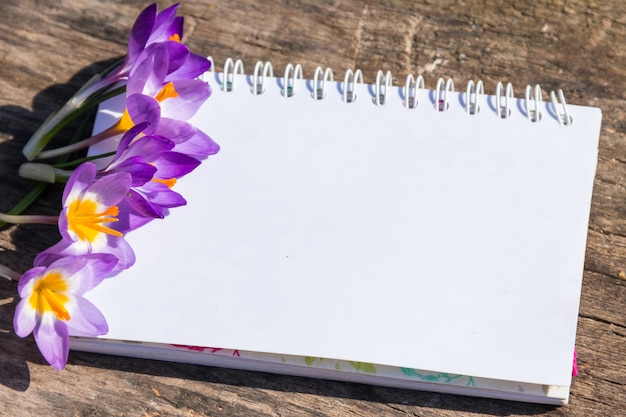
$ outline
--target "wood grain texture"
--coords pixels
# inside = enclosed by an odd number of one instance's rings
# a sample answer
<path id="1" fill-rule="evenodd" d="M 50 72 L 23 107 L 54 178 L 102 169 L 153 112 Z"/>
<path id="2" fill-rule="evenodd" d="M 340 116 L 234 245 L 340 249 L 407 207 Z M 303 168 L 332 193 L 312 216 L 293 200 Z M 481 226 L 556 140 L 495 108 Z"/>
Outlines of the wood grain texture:
<path id="1" fill-rule="evenodd" d="M 401 84 L 408 73 L 422 74 L 431 89 L 439 77 L 451 77 L 459 87 L 471 79 L 482 79 L 489 93 L 494 93 L 497 81 L 512 82 L 518 97 L 527 84 L 539 83 L 545 92 L 562 87 L 569 103 L 601 107 L 604 115 L 590 224 L 577 340 L 581 374 L 573 382 L 570 406 L 555 407 L 400 390 L 352 384 L 71 352 L 67 369 L 57 373 L 42 360 L 32 338 L 20 339 L 12 331 L 12 316 L 16 301 L 16 284 L 0 280 L 0 415 L 23 416 L 454 416 L 478 415 L 607 416 L 626 415 L 626 234 L 626 114 L 623 110 L 626 92 L 626 3 L 619 0 L 599 1 L 500 2 L 414 1 L 234 1 L 188 0 L 179 9 L 186 18 L 186 41 L 195 52 L 214 57 L 219 70 L 227 56 L 241 58 L 250 70 L 257 60 L 270 60 L 279 71 L 289 62 L 302 64 L 306 77 L 311 77 L 316 66 L 329 66 L 341 74 L 348 68 L 361 68 L 367 82 L 373 82 L 377 69 L 393 71 L 394 84 Z M 135 17 L 147 3 L 133 0 L 4 0 L 0 5 L 0 209 L 7 212 L 33 184 L 15 175 L 22 161 L 21 148 L 39 124 L 93 74 L 125 53 L 126 39 Z M 0 230 L 0 262 L 20 272 L 29 268 L 35 255 L 58 239 L 49 226 L 11 226 Z M 59 208 L 60 188 L 53 185 L 28 212 L 54 214 Z"/>

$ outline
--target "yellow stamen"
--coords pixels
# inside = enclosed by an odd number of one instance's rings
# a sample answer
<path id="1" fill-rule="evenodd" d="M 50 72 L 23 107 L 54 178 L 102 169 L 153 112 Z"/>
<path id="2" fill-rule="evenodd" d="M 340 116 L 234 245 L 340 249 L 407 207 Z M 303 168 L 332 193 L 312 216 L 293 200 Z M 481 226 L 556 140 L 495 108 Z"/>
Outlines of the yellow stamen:
<path id="1" fill-rule="evenodd" d="M 176 98 L 180 95 L 176 92 L 173 82 L 169 82 L 165 84 L 165 85 L 159 92 L 155 97 L 156 100 L 160 102 L 164 101 L 165 99 L 172 98 Z"/>
<path id="2" fill-rule="evenodd" d="M 76 200 L 70 204 L 67 214 L 68 224 L 69 229 L 73 231 L 81 241 L 87 240 L 92 243 L 98 237 L 99 233 L 103 233 L 120 237 L 124 235 L 118 231 L 104 226 L 103 223 L 116 222 L 118 221 L 117 217 L 120 209 L 116 206 L 107 207 L 103 212 L 97 213 L 97 203 L 86 198 L 85 200 Z"/>
<path id="3" fill-rule="evenodd" d="M 176 179 L 174 178 L 164 179 L 152 178 L 152 180 L 151 181 L 164 184 L 169 188 L 172 188 L 176 183 Z"/>
<path id="4" fill-rule="evenodd" d="M 67 321 L 71 318 L 65 306 L 70 298 L 65 294 L 68 290 L 68 286 L 61 274 L 54 272 L 50 272 L 37 282 L 34 287 L 32 293 L 29 297 L 28 301 L 32 308 L 37 310 L 40 313 L 53 312 L 58 319 Z"/>
<path id="5" fill-rule="evenodd" d="M 181 42 L 181 39 L 179 35 L 175 33 L 176 34 L 171 35 L 169 38 L 170 41 Z"/>

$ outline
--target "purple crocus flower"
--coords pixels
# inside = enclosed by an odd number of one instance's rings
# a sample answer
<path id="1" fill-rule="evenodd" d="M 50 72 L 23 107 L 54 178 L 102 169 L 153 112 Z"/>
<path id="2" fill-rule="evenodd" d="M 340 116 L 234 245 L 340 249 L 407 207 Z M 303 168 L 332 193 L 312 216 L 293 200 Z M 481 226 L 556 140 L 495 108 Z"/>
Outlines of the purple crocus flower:
<path id="1" fill-rule="evenodd" d="M 187 122 L 197 111 L 210 95 L 210 88 L 206 82 L 195 79 L 179 79 L 172 81 L 167 81 L 171 50 L 166 44 L 156 44 L 149 48 L 150 52 L 133 70 L 129 77 L 126 90 L 126 107 L 121 118 L 117 124 L 110 129 L 116 132 L 126 132 L 134 126 L 145 122 L 150 124 L 144 129 L 143 134 L 164 136 L 174 142 L 175 146 L 173 150 L 201 160 L 217 152 L 220 148 L 210 137 Z"/>
<path id="2" fill-rule="evenodd" d="M 108 327 L 104 316 L 94 305 L 82 296 L 97 285 L 110 274 L 117 262 L 116 256 L 108 254 L 90 254 L 60 258 L 47 266 L 37 266 L 26 272 L 19 281 L 18 290 L 21 300 L 17 305 L 14 317 L 14 330 L 19 337 L 26 337 L 32 332 L 40 351 L 46 360 L 56 369 L 62 369 L 67 362 L 69 347 L 69 335 L 95 336 L 107 333 Z"/>
<path id="3" fill-rule="evenodd" d="M 195 78 L 210 68 L 210 62 L 205 58 L 190 52 L 188 48 L 182 44 L 184 18 L 175 14 L 180 4 L 173 5 L 158 13 L 157 3 L 153 3 L 145 8 L 138 16 L 133 26 L 129 37 L 127 54 L 123 64 L 114 72 L 113 77 L 125 77 L 130 73 L 135 64 L 141 60 L 150 46 L 159 43 L 168 43 L 172 49 L 177 49 L 174 61 L 168 67 L 168 73 L 172 73 L 172 78 Z"/>
<path id="4" fill-rule="evenodd" d="M 59 217 L 59 230 L 62 237 L 61 241 L 40 253 L 35 259 L 35 266 L 48 265 L 60 258 L 67 256 L 75 256 L 90 253 L 109 253 L 115 255 L 119 260 L 113 272 L 118 272 L 131 266 L 134 262 L 135 258 L 133 250 L 123 238 L 123 233 L 106 225 L 117 222 L 120 210 L 117 204 L 125 198 L 131 186 L 131 175 L 125 172 L 115 173 L 96 179 L 96 166 L 91 163 L 85 163 L 78 166 L 69 179 L 64 190 L 62 202 L 63 208 Z"/>
<path id="5" fill-rule="evenodd" d="M 154 218 L 164 218 L 170 208 L 186 205 L 186 200 L 172 189 L 178 179 L 195 169 L 200 163 L 197 159 L 171 150 L 175 146 L 173 142 L 162 136 L 149 135 L 138 137 L 147 124 L 142 124 L 134 127 L 123 136 L 113 160 L 103 173 L 107 175 L 116 172 L 128 172 L 132 178 L 131 188 L 120 205 L 124 214 L 119 218 L 120 222 L 115 225 L 115 229 L 123 231 L 133 230 Z"/>

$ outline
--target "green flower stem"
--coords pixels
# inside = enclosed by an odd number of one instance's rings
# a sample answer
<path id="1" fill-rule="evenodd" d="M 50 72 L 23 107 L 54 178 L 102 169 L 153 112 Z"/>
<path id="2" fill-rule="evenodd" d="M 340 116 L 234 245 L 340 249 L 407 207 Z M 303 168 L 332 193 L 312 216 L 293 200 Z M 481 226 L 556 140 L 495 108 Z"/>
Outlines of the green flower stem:
<path id="1" fill-rule="evenodd" d="M 75 100 L 76 96 L 69 101 L 63 108 L 49 117 L 36 131 L 24 147 L 22 151 L 27 160 L 31 161 L 39 156 L 41 158 L 40 154 L 43 149 L 50 141 L 58 133 L 71 122 L 81 115 L 92 108 L 109 99 L 125 92 L 127 87 L 123 86 L 100 94 L 91 99 Z"/>
<path id="2" fill-rule="evenodd" d="M 40 182 L 14 207 L 6 214 L 11 215 L 19 215 L 35 201 L 36 201 L 43 192 L 48 187 L 49 183 Z M 0 228 L 4 227 L 8 223 L 0 219 Z"/>
<path id="3" fill-rule="evenodd" d="M 75 167 L 83 163 L 98 159 L 109 157 L 115 155 L 116 151 L 111 151 L 113 152 L 109 152 L 97 155 L 90 156 L 74 160 L 69 162 L 53 164 L 52 166 L 59 169 Z"/>
<path id="4" fill-rule="evenodd" d="M 20 274 L 0 264 L 0 276 L 7 278 L 8 280 L 19 281 L 20 277 Z"/>

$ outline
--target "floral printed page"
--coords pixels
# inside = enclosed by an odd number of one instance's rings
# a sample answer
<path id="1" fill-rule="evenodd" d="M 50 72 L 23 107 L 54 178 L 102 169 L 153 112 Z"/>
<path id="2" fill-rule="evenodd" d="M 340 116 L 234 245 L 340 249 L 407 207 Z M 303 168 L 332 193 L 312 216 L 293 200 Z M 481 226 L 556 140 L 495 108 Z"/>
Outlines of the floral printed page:
<path id="1" fill-rule="evenodd" d="M 221 146 L 221 150 L 175 186 L 187 199 L 187 206 L 174 209 L 166 222 L 154 221 L 148 226 L 128 234 L 127 239 L 136 252 L 137 262 L 119 278 L 102 283 L 88 297 L 108 318 L 111 339 L 197 346 L 211 346 L 302 357 L 327 358 L 453 375 L 568 387 L 570 382 L 587 231 L 601 117 L 600 109 L 568 105 L 573 124 L 562 127 L 549 103 L 541 103 L 542 120 L 533 123 L 526 117 L 523 99 L 512 99 L 509 118 L 503 119 L 496 114 L 494 96 L 478 97 L 479 113 L 470 116 L 464 109 L 465 94 L 449 92 L 447 111 L 437 112 L 433 90 L 417 90 L 417 108 L 406 108 L 401 87 L 388 88 L 383 106 L 373 103 L 374 85 L 356 84 L 354 103 L 341 99 L 342 83 L 329 83 L 321 101 L 312 99 L 313 81 L 295 80 L 292 97 L 282 96 L 283 79 L 267 78 L 262 95 L 251 94 L 251 77 L 235 75 L 231 92 L 220 90 L 220 76 L 210 73 L 206 77 L 214 92 L 193 121 Z M 107 125 L 107 112 L 119 112 L 121 108 L 112 103 L 100 113 L 96 130 Z"/>

